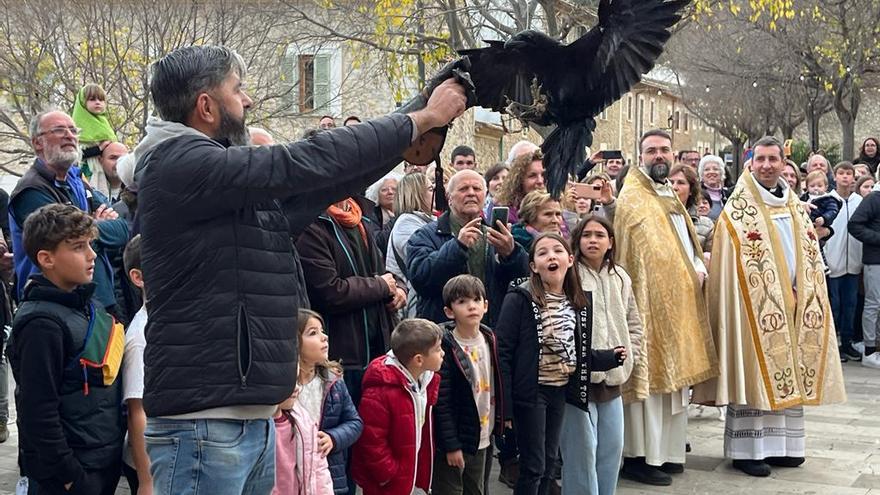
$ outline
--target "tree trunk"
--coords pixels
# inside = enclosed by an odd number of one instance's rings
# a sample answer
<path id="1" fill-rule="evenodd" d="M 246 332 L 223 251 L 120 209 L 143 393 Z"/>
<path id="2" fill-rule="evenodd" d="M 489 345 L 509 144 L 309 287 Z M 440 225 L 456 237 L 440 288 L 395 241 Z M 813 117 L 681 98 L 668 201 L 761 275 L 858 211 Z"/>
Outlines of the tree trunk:
<path id="1" fill-rule="evenodd" d="M 854 144 L 855 118 L 850 115 L 847 119 L 845 119 L 839 115 L 839 118 L 841 122 L 842 138 L 842 143 L 841 160 L 850 160 L 857 155 L 854 154 Z"/>
<path id="2" fill-rule="evenodd" d="M 807 122 L 809 130 L 810 151 L 815 151 L 819 149 L 819 126 L 820 116 L 816 110 L 814 101 L 807 106 Z"/>
<path id="3" fill-rule="evenodd" d="M 851 76 L 847 75 L 839 84 L 834 99 L 834 109 L 840 123 L 843 137 L 841 149 L 842 155 L 842 159 L 849 160 L 855 156 L 854 149 L 854 139 L 855 123 L 858 113 L 861 100 L 861 90 L 858 84 L 856 84 Z"/>
<path id="4" fill-rule="evenodd" d="M 742 138 L 733 138 L 735 139 L 730 139 L 732 147 L 733 161 L 733 167 L 731 177 L 733 183 L 735 183 L 739 176 L 742 174 L 743 168 L 742 158 L 744 149 L 744 144 Z"/>

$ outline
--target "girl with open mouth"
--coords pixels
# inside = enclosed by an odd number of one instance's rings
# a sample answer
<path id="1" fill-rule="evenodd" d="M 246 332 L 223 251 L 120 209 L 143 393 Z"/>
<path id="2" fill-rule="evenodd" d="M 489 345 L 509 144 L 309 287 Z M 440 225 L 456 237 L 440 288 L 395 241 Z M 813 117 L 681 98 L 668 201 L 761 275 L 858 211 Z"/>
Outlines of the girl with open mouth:
<path id="1" fill-rule="evenodd" d="M 496 329 L 504 395 L 504 420 L 514 422 L 520 454 L 520 472 L 514 494 L 546 494 L 552 485 L 566 401 L 587 411 L 591 370 L 604 371 L 620 366 L 626 358 L 625 347 L 603 350 L 591 350 L 592 307 L 580 285 L 571 250 L 563 238 L 556 233 L 543 233 L 536 238 L 530 250 L 530 279 L 509 292 L 504 301 Z"/>

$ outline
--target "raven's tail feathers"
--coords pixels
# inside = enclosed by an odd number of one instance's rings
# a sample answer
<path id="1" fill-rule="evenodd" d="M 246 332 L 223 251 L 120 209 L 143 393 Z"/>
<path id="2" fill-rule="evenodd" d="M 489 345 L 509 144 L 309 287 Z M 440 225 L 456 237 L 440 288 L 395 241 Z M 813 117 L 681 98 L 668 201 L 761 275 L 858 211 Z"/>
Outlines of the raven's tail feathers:
<path id="1" fill-rule="evenodd" d="M 553 198 L 559 199 L 565 191 L 568 183 L 585 160 L 585 147 L 592 145 L 592 133 L 595 128 L 595 122 L 592 118 L 584 121 L 564 126 L 558 126 L 546 139 L 541 147 L 544 157 L 543 161 L 547 189 Z"/>

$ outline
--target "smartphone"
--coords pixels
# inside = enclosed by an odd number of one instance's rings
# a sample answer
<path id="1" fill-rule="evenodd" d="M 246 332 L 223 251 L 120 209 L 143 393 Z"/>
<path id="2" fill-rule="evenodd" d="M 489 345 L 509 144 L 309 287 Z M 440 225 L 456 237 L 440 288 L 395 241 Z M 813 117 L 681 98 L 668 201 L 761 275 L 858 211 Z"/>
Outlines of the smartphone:
<path id="1" fill-rule="evenodd" d="M 611 160 L 613 159 L 618 160 L 622 160 L 623 158 L 622 152 L 619 150 L 605 150 L 601 152 L 602 160 Z"/>
<path id="2" fill-rule="evenodd" d="M 578 198 L 595 199 L 600 199 L 602 191 L 602 184 L 598 183 L 591 184 L 581 183 L 573 183 L 575 194 Z"/>
<path id="3" fill-rule="evenodd" d="M 493 207 L 491 217 L 491 222 L 490 227 L 497 230 L 497 223 L 499 220 L 502 224 L 507 225 L 509 214 L 509 207 Z"/>

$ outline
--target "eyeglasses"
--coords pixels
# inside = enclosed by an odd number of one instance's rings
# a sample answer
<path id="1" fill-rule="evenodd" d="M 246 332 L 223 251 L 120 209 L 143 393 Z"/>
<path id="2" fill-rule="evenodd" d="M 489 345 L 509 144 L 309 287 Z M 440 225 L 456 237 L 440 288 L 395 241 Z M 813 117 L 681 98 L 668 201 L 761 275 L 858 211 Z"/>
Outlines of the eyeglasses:
<path id="1" fill-rule="evenodd" d="M 54 127 L 39 133 L 37 136 L 41 136 L 47 134 L 51 134 L 56 137 L 61 138 L 66 137 L 68 133 L 72 134 L 74 137 L 78 137 L 82 129 L 75 127 Z"/>

